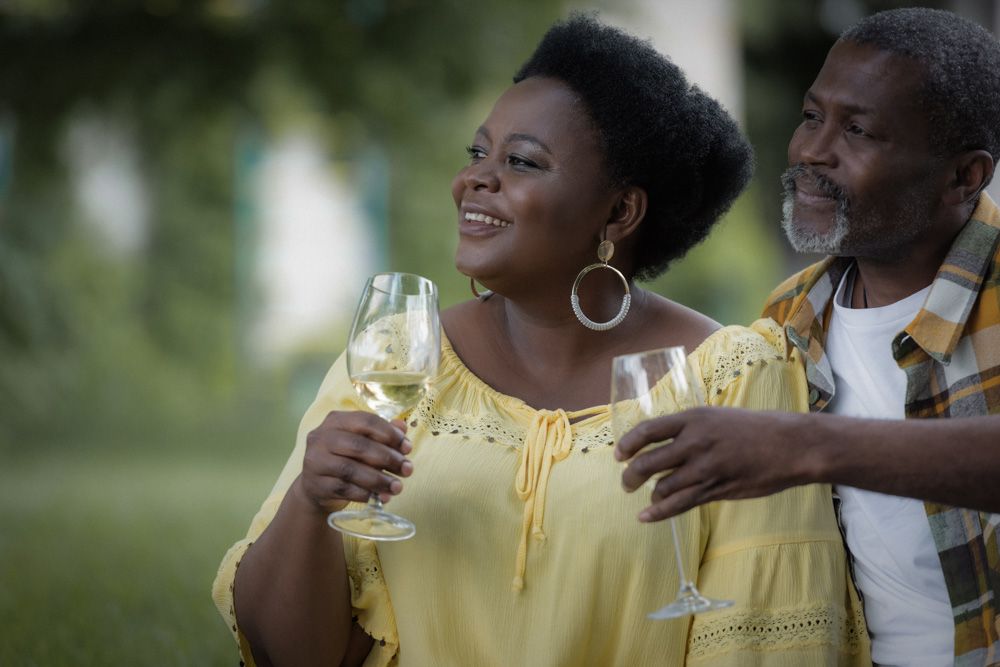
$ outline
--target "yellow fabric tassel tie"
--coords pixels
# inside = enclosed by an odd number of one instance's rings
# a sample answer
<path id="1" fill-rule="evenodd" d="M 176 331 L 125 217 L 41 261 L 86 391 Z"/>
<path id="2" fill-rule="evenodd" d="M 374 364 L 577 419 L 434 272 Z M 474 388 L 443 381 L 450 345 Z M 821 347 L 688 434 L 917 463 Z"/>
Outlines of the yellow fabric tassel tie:
<path id="1" fill-rule="evenodd" d="M 543 525 L 546 491 L 552 464 L 566 458 L 571 450 L 572 439 L 570 420 L 562 409 L 555 411 L 542 410 L 538 412 L 527 433 L 521 453 L 520 465 L 516 475 L 516 491 L 519 498 L 525 503 L 523 516 L 521 540 L 518 548 L 513 587 L 516 591 L 523 590 L 529 532 L 538 541 L 544 541 Z"/>

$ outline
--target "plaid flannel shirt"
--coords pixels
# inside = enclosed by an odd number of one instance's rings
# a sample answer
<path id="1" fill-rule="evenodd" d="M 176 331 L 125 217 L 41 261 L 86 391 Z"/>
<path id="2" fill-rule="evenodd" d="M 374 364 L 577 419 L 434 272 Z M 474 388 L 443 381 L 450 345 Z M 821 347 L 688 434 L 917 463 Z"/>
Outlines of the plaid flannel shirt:
<path id="1" fill-rule="evenodd" d="M 922 309 L 911 323 L 894 337 L 892 355 L 907 377 L 905 418 L 945 418 L 1000 414 L 1000 210 L 985 193 L 970 218 L 956 238 L 934 280 Z M 925 507 L 945 577 L 955 620 L 955 666 L 1000 665 L 1000 552 L 997 547 L 1000 516 L 927 502 Z M 789 278 L 771 294 L 763 314 L 784 326 L 789 351 L 803 360 L 810 389 L 809 400 L 812 411 L 823 410 L 835 393 L 832 369 L 823 347 L 831 316 L 833 296 L 852 259 L 829 257 Z"/>

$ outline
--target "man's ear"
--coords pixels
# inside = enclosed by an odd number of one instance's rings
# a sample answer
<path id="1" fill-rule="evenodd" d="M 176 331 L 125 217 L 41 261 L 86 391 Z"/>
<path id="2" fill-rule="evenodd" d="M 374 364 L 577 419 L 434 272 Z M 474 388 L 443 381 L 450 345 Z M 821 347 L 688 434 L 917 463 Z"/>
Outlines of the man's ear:
<path id="1" fill-rule="evenodd" d="M 971 150 L 959 154 L 953 160 L 953 167 L 947 189 L 944 196 L 944 203 L 955 206 L 972 202 L 978 195 L 990 182 L 993 176 L 994 168 L 994 162 L 990 153 L 984 150 Z"/>
<path id="2" fill-rule="evenodd" d="M 637 186 L 628 186 L 621 191 L 613 208 L 606 229 L 607 239 L 616 243 L 632 235 L 643 221 L 647 210 L 648 198 L 646 191 L 642 188 Z"/>

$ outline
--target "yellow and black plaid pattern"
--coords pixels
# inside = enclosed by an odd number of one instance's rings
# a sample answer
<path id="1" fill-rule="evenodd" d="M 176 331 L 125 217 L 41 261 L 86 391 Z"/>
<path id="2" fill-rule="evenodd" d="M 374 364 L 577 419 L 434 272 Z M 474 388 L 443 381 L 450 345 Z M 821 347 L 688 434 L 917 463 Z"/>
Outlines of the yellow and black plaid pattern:
<path id="1" fill-rule="evenodd" d="M 906 418 L 944 418 L 1000 414 L 1000 210 L 985 193 L 970 218 L 953 243 L 916 318 L 893 340 L 893 357 L 907 376 Z M 1000 665 L 1000 550 L 998 546 L 1000 516 L 932 503 L 924 503 L 943 569 L 955 617 L 955 666 Z M 790 349 L 795 348 L 803 360 L 810 387 L 810 404 L 813 411 L 822 410 L 835 394 L 831 368 L 824 349 L 835 290 L 852 259 L 829 257 L 789 278 L 771 294 L 763 314 L 783 325 Z"/>

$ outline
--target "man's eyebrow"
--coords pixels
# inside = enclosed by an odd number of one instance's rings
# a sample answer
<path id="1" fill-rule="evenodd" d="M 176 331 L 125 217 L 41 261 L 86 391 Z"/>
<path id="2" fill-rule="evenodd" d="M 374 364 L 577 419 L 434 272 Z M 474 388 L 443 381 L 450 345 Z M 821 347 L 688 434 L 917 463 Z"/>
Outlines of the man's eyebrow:
<path id="1" fill-rule="evenodd" d="M 855 103 L 839 103 L 837 104 L 851 114 L 862 115 L 877 115 L 876 110 L 870 107 Z M 805 95 L 804 100 L 819 104 L 822 101 L 810 90 L 808 90 Z"/>

